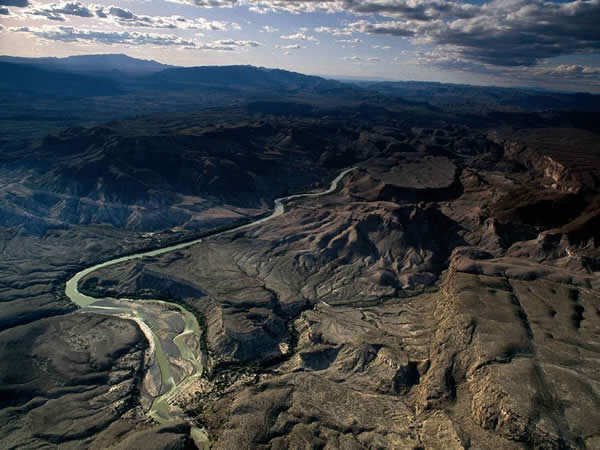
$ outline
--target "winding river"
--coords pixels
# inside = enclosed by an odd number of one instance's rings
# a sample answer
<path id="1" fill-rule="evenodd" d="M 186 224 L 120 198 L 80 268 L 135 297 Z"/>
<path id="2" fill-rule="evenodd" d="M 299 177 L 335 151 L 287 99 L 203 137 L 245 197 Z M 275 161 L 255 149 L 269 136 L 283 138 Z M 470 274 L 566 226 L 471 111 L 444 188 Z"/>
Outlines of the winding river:
<path id="1" fill-rule="evenodd" d="M 84 311 L 110 314 L 135 321 L 148 339 L 151 353 L 158 371 L 156 393 L 147 412 L 157 422 L 163 424 L 177 420 L 169 409 L 169 402 L 183 384 L 188 382 L 194 377 L 200 377 L 203 372 L 206 356 L 199 349 L 197 344 L 201 338 L 201 329 L 194 315 L 178 304 L 156 300 L 137 301 L 133 299 L 97 298 L 86 295 L 78 290 L 79 280 L 97 270 L 125 262 L 146 257 L 153 257 L 190 247 L 207 239 L 249 228 L 265 222 L 281 215 L 285 212 L 285 204 L 294 199 L 323 196 L 335 192 L 342 178 L 356 167 L 343 170 L 332 182 L 328 189 L 323 192 L 299 194 L 276 199 L 273 212 L 268 216 L 235 228 L 219 232 L 191 241 L 117 258 L 82 270 L 67 281 L 65 292 L 69 299 Z M 181 331 L 173 338 L 161 331 L 152 328 L 156 323 L 157 309 L 166 311 L 170 314 L 179 314 L 180 327 Z M 208 438 L 204 430 L 193 427 L 191 433 L 192 437 L 199 448 L 208 448 Z M 175 353 L 180 361 L 176 368 L 170 360 Z M 163 348 L 171 342 L 176 346 L 168 352 Z M 182 365 L 188 368 L 182 373 Z"/>

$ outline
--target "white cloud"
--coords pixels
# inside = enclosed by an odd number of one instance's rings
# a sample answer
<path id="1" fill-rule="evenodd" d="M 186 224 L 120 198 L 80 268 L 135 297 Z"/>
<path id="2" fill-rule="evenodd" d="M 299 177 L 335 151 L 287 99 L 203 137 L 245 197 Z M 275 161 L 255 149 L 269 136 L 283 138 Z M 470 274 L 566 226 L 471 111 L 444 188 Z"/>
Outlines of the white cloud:
<path id="1" fill-rule="evenodd" d="M 324 12 L 340 12 L 341 1 L 335 0 L 311 0 L 307 1 L 287 0 L 240 0 L 239 3 L 248 6 L 249 10 L 260 14 L 264 14 L 274 12 L 286 12 L 295 14 L 315 12 L 317 11 Z"/>
<path id="2" fill-rule="evenodd" d="M 45 26 L 40 28 L 32 27 L 15 27 L 8 29 L 13 32 L 27 33 L 45 40 L 69 42 L 91 42 L 110 45 L 119 44 L 134 46 L 149 45 L 160 47 L 174 46 L 189 49 L 224 51 L 232 51 L 242 48 L 257 47 L 261 44 L 255 41 L 239 40 L 220 40 L 205 42 L 190 39 L 186 39 L 173 35 L 131 31 L 102 31 L 60 26 Z"/>
<path id="3" fill-rule="evenodd" d="M 325 26 L 322 26 L 314 28 L 314 31 L 318 33 L 328 33 L 337 36 L 347 36 L 353 34 L 353 31 L 349 29 L 340 28 L 336 28 Z"/>
<path id="4" fill-rule="evenodd" d="M 54 21 L 65 21 L 65 16 L 94 17 L 95 15 L 92 9 L 77 1 L 64 1 L 66 2 L 43 4 L 35 4 L 24 10 L 24 14 L 32 16 L 41 16 Z"/>
<path id="5" fill-rule="evenodd" d="M 174 3 L 186 4 L 206 8 L 230 8 L 238 4 L 238 0 L 165 0 Z"/>
<path id="6" fill-rule="evenodd" d="M 341 43 L 348 44 L 358 44 L 362 42 L 362 40 L 358 38 L 355 38 L 351 39 L 340 39 L 335 42 Z"/>
<path id="7" fill-rule="evenodd" d="M 294 50 L 304 48 L 297 44 L 291 44 L 289 45 L 276 45 L 275 48 L 289 50 Z"/>
<path id="8" fill-rule="evenodd" d="M 315 37 L 311 35 L 307 35 L 302 32 L 298 32 L 294 34 L 284 35 L 280 36 L 281 39 L 288 40 L 292 40 L 311 41 L 319 41 Z"/>
<path id="9" fill-rule="evenodd" d="M 260 31 L 263 32 L 272 33 L 280 31 L 278 30 L 280 29 L 267 25 L 266 25 L 262 27 Z"/>
<path id="10" fill-rule="evenodd" d="M 190 19 L 180 16 L 159 16 L 137 15 L 130 10 L 119 6 L 86 5 L 78 1 L 67 0 L 59 3 L 39 4 L 33 4 L 23 12 L 27 15 L 44 17 L 54 21 L 65 21 L 67 16 L 76 16 L 86 18 L 95 18 L 101 20 L 109 20 L 121 26 L 135 28 L 192 29 L 207 31 L 227 31 L 228 25 L 233 29 L 240 29 L 239 24 L 205 19 L 201 17 Z"/>

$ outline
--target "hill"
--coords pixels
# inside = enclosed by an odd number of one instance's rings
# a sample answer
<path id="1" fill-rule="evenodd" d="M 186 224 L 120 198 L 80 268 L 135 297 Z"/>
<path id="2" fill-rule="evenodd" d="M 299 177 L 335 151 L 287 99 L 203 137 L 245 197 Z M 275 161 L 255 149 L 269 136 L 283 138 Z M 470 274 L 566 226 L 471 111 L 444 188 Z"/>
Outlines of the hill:
<path id="1" fill-rule="evenodd" d="M 182 67 L 167 69 L 152 75 L 149 79 L 167 86 L 194 86 L 198 87 L 215 85 L 232 89 L 241 88 L 256 88 L 274 90 L 326 89 L 342 88 L 344 84 L 339 82 L 322 78 L 284 70 L 250 66 L 231 65 L 233 66 L 205 66 L 184 68 Z"/>

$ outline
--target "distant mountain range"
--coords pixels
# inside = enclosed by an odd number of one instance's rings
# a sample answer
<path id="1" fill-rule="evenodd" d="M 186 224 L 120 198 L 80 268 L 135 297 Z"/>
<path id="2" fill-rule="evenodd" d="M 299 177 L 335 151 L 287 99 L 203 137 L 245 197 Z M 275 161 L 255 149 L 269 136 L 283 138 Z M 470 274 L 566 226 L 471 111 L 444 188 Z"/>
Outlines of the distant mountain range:
<path id="1" fill-rule="evenodd" d="M 32 58 L 5 56 L 0 56 L 0 62 L 28 65 L 51 70 L 56 70 L 80 73 L 108 73 L 113 72 L 138 75 L 157 72 L 172 67 L 152 60 L 146 60 L 133 58 L 123 54 L 96 54 L 94 55 L 78 55 L 61 58 L 51 57 Z"/>
<path id="2" fill-rule="evenodd" d="M 341 120 L 374 120 L 378 118 L 396 118 L 414 126 L 435 121 L 468 123 L 472 126 L 509 125 L 526 121 L 530 126 L 551 119 L 557 124 L 577 122 L 580 127 L 591 129 L 597 127 L 597 116 L 589 112 L 598 111 L 600 95 L 554 92 L 529 89 L 419 82 L 346 82 L 284 70 L 243 65 L 187 67 L 168 66 L 155 61 L 138 59 L 121 54 L 73 56 L 64 58 L 24 58 L 0 56 L 0 94 L 4 102 L 0 115 L 0 145 L 24 137 L 41 136 L 65 127 L 87 126 L 128 117 L 206 112 L 216 108 L 236 108 L 240 115 L 324 117 L 337 117 Z"/>
<path id="3" fill-rule="evenodd" d="M 179 67 L 169 66 L 153 61 L 137 59 L 120 54 L 113 55 L 86 55 L 63 58 L 27 58 L 0 56 L 0 63 L 3 70 L 0 89 L 7 89 L 30 94 L 58 94 L 82 96 L 112 95 L 116 93 L 131 93 L 149 89 L 159 92 L 180 91 L 184 89 L 197 89 L 204 90 L 215 87 L 232 91 L 257 90 L 273 90 L 290 91 L 310 89 L 334 89 L 344 87 L 343 83 L 318 77 L 277 69 L 270 69 L 251 66 L 225 66 Z M 87 83 L 90 89 L 84 89 Z"/>
<path id="4" fill-rule="evenodd" d="M 315 88 L 335 88 L 344 87 L 343 83 L 336 81 L 278 69 L 272 69 L 250 66 L 203 66 L 205 67 L 172 68 L 153 74 L 151 78 L 162 83 L 176 83 L 180 85 L 218 85 L 233 88 L 241 88 L 248 87 L 265 89 L 288 90 Z"/>
<path id="5" fill-rule="evenodd" d="M 49 70 L 35 65 L 19 64 L 0 62 L 0 92 L 25 94 L 26 95 L 45 95 L 75 97 L 117 95 L 122 92 L 116 83 L 109 78 L 96 75 L 53 70 Z"/>

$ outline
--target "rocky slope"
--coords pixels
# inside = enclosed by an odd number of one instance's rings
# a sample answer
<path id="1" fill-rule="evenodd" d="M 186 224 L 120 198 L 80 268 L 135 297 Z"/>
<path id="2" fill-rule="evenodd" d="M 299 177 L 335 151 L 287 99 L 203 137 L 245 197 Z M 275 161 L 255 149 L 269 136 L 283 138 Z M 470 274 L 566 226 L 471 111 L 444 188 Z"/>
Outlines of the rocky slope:
<path id="1" fill-rule="evenodd" d="M 60 342 L 43 357 L 50 361 L 57 360 L 61 348 L 70 344 L 61 340 L 69 327 L 74 307 L 63 295 L 65 281 L 73 274 L 89 265 L 146 248 L 160 247 L 210 229 L 228 225 L 262 213 L 270 206 L 273 197 L 300 189 L 308 189 L 339 167 L 378 150 L 373 141 L 379 134 L 361 134 L 354 123 L 342 128 L 334 124 L 321 124 L 310 121 L 271 123 L 263 121 L 212 124 L 200 121 L 167 121 L 145 119 L 85 130 L 71 129 L 24 148 L 15 145 L 3 153 L 0 174 L 0 251 L 2 255 L 0 267 L 0 333 L 8 340 L 11 333 L 25 333 L 23 339 L 29 345 L 35 336 L 27 331 L 44 320 L 53 325 L 52 332 L 40 331 L 43 340 Z M 33 428 L 22 427 L 21 431 L 2 432 L 2 446 L 18 441 L 20 446 L 51 444 L 63 438 L 39 433 Z M 101 436 L 101 426 L 82 427 L 72 439 L 74 446 L 120 441 L 133 443 L 137 438 L 121 434 Z M 60 409 L 79 409 L 79 400 L 60 387 L 69 381 L 54 377 L 48 383 L 33 389 L 38 397 L 62 397 Z M 124 427 L 136 429 L 160 443 L 160 436 L 172 435 L 178 439 L 189 434 L 189 427 L 149 429 L 143 416 L 128 415 Z M 20 370 L 35 366 L 41 357 L 26 351 L 19 360 L 13 360 L 8 346 L 2 353 Z M 18 407 L 3 410 L 7 421 L 27 422 L 28 408 Z M 168 288 L 162 295 L 199 295 L 195 286 L 182 288 L 167 279 Z M 149 274 L 142 279 L 155 291 L 162 286 L 164 276 Z M 111 341 L 105 345 L 114 349 L 109 360 L 117 364 L 119 343 Z M 91 355 L 81 367 L 94 373 L 97 365 Z M 169 158 L 189 172 L 173 173 Z M 124 409 L 135 408 L 141 399 L 135 394 Z M 95 414 L 91 408 L 83 416 Z M 232 345 L 224 338 L 223 346 Z"/>
<path id="2" fill-rule="evenodd" d="M 287 213 L 255 228 L 209 240 L 181 252 L 94 272 L 82 285 L 110 295 L 163 295 L 175 298 L 205 318 L 207 344 L 212 362 L 210 375 L 189 388 L 178 404 L 206 428 L 215 448 L 283 448 L 313 446 L 332 448 L 594 448 L 600 445 L 598 354 L 599 281 L 595 267 L 595 231 L 588 224 L 594 189 L 564 191 L 547 184 L 547 172 L 528 167 L 498 140 L 450 128 L 443 130 L 407 129 L 402 140 L 391 145 L 379 137 L 379 152 L 358 165 L 335 195 L 292 202 Z"/>
<path id="3" fill-rule="evenodd" d="M 317 183 L 334 170 L 377 151 L 376 142 L 370 142 L 368 133 L 361 133 L 353 123 L 343 127 L 310 121 L 292 124 L 275 120 L 234 123 L 193 125 L 188 122 L 163 123 L 139 121 L 89 129 L 70 129 L 26 147 L 3 154 L 5 168 L 0 187 L 0 225 L 13 228 L 19 226 L 29 234 L 42 235 L 50 228 L 61 228 L 73 224 L 106 224 L 122 229 L 151 232 L 172 229 L 195 231 L 203 230 L 262 213 L 270 206 L 274 198 Z M 394 137 L 388 137 L 389 143 L 398 142 Z"/>
<path id="4" fill-rule="evenodd" d="M 60 61 L 63 73 L 2 63 L 19 79 L 4 90 L 0 129 L 0 448 L 192 448 L 193 424 L 206 428 L 214 448 L 600 448 L 600 400 L 598 319 L 600 216 L 597 97 L 588 95 L 416 83 L 352 86 L 293 73 L 248 67 L 175 68 L 160 73 L 154 63 L 95 55 Z M 81 288 L 96 295 L 129 296 L 133 301 L 104 300 L 96 311 L 76 310 L 63 294 L 65 280 L 86 267 L 145 249 L 162 247 L 265 214 L 275 197 L 322 188 L 345 167 L 355 167 L 334 194 L 291 201 L 286 213 L 262 225 L 208 239 L 188 249 L 98 270 L 82 280 Z M 185 383 L 153 417 L 176 417 L 186 421 L 159 426 L 147 413 L 154 398 L 185 378 Z M 181 304 L 194 313 L 205 332 L 186 334 L 188 328 L 176 306 L 142 301 L 157 297 Z M 125 302 L 131 314 L 148 317 L 145 325 L 118 317 Z M 125 62 L 143 77 L 102 70 Z M 56 96 L 49 80 L 62 83 L 78 97 Z M 184 378 L 204 365 L 204 351 L 209 361 L 203 377 Z M 177 346 L 173 336 L 182 336 L 190 353 Z M 40 75 L 43 83 L 18 89 Z M 160 354 L 170 367 L 163 374 Z"/>
<path id="5" fill-rule="evenodd" d="M 186 424 L 167 427 L 133 426 L 131 419 L 137 405 L 141 382 L 144 372 L 146 342 L 137 326 L 133 322 L 90 314 L 74 314 L 66 317 L 45 319 L 1 333 L 0 350 L 2 363 L 1 378 L 2 402 L 0 411 L 2 443 L 3 448 L 38 448 L 58 445 L 62 448 L 105 448 L 106 444 L 122 439 L 125 448 L 145 442 L 145 448 L 191 448 L 190 440 L 185 436 Z M 153 433 L 153 441 L 147 442 L 148 432 Z"/>

